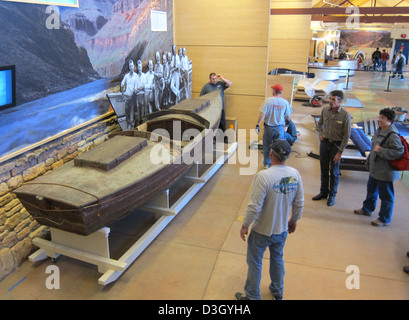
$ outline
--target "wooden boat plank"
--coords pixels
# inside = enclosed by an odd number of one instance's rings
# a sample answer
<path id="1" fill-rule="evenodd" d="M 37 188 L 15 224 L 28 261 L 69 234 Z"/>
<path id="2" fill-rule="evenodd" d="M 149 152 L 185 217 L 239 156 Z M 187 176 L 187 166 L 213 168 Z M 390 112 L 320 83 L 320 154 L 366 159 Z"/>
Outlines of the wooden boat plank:
<path id="1" fill-rule="evenodd" d="M 113 138 L 87 152 L 80 155 L 74 159 L 74 164 L 77 166 L 83 166 L 99 168 L 107 171 L 110 170 L 129 158 L 131 156 L 147 146 L 147 140 L 142 138 L 125 136 L 117 136 Z"/>
<path id="2" fill-rule="evenodd" d="M 178 110 L 187 111 L 191 112 L 198 113 L 209 106 L 210 105 L 210 101 L 208 97 L 201 99 L 195 99 L 191 98 L 184 100 L 180 102 L 176 105 L 170 108 L 172 110 Z"/>

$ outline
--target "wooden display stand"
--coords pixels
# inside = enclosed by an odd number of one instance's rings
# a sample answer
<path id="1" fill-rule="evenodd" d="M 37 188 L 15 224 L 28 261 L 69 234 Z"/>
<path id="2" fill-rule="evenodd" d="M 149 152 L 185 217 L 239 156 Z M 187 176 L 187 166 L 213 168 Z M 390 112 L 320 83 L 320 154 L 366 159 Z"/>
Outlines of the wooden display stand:
<path id="1" fill-rule="evenodd" d="M 43 260 L 49 257 L 55 261 L 59 255 L 67 256 L 82 261 L 96 265 L 99 272 L 104 274 L 97 281 L 102 285 L 106 285 L 117 280 L 120 276 L 174 218 L 215 173 L 228 159 L 237 150 L 237 141 L 228 145 L 222 144 L 229 147 L 225 150 L 214 150 L 213 155 L 215 160 L 204 173 L 199 175 L 199 168 L 200 164 L 195 164 L 181 180 L 189 180 L 193 182 L 191 186 L 172 204 L 170 202 L 169 189 L 159 195 L 152 201 L 144 205 L 142 209 L 160 215 L 159 219 L 117 260 L 110 258 L 109 241 L 110 228 L 105 227 L 88 236 L 84 236 L 60 230 L 54 228 L 50 228 L 51 236 L 51 241 L 39 238 L 33 239 L 33 243 L 40 248 L 28 258 L 31 262 L 35 262 Z"/>

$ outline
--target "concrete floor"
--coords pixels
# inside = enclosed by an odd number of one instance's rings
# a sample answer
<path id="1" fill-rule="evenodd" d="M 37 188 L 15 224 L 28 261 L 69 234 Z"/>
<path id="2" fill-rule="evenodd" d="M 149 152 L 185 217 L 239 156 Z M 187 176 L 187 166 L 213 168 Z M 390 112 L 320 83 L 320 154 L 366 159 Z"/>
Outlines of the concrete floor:
<path id="1" fill-rule="evenodd" d="M 152 299 L 165 300 L 182 299 L 205 300 L 234 299 L 234 292 L 243 290 L 247 270 L 246 259 L 246 243 L 239 238 L 239 231 L 252 188 L 253 176 L 239 175 L 240 164 L 225 164 L 117 281 L 106 286 L 99 285 L 98 280 L 101 275 L 95 266 L 66 257 L 61 257 L 55 264 L 49 259 L 36 263 L 26 262 L 11 275 L 0 283 L 0 299 Z M 365 196 L 368 172 L 343 171 L 336 203 L 333 207 L 327 207 L 325 201 L 312 202 L 311 198 L 319 192 L 319 161 L 306 155 L 311 151 L 318 153 L 318 142 L 311 114 L 320 114 L 321 109 L 304 106 L 302 101 L 294 101 L 293 106 L 294 111 L 293 118 L 301 135 L 293 147 L 294 152 L 286 164 L 298 169 L 302 175 L 305 191 L 305 210 L 295 233 L 288 237 L 284 253 L 286 271 L 284 299 L 339 299 L 343 300 L 376 299 L 409 300 L 409 276 L 402 271 L 402 267 L 409 264 L 409 258 L 405 255 L 409 248 L 409 218 L 407 206 L 409 191 L 402 181 L 395 182 L 396 203 L 391 226 L 380 228 L 372 227 L 370 222 L 378 217 L 362 217 L 353 214 L 353 209 L 360 208 Z M 366 112 L 376 114 L 381 107 L 398 105 L 407 108 L 409 81 L 394 81 L 391 86 L 392 93 L 385 93 L 387 78 L 378 73 L 360 73 L 350 79 L 350 93 L 361 99 L 365 109 L 350 110 L 356 122 Z M 152 221 L 152 215 L 145 213 L 136 213 L 119 222 L 111 230 L 113 252 L 119 252 L 128 240 L 122 239 L 135 237 L 130 230 L 135 222 L 141 230 Z M 47 274 L 45 269 L 50 265 L 58 266 L 60 273 L 60 290 L 49 290 L 46 286 Z M 269 290 L 268 260 L 266 254 L 261 285 L 262 299 L 272 300 Z M 357 289 L 347 289 L 351 274 L 347 269 L 351 266 L 356 266 L 355 272 Z M 339 86 L 343 89 L 345 79 L 340 79 Z M 259 165 L 263 159 L 259 151 Z"/>

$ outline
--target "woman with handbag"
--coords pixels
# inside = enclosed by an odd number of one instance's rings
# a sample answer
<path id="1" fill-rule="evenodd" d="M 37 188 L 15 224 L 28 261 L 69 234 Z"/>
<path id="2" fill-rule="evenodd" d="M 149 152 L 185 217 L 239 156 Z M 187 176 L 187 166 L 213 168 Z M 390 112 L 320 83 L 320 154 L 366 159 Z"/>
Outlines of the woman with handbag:
<path id="1" fill-rule="evenodd" d="M 376 131 L 372 139 L 372 144 L 371 151 L 366 163 L 369 170 L 369 178 L 367 184 L 367 194 L 361 209 L 354 210 L 355 214 L 371 216 L 375 209 L 378 197 L 382 200 L 378 219 L 371 222 L 372 225 L 380 227 L 389 225 L 391 221 L 394 204 L 394 189 L 393 182 L 399 178 L 399 172 L 392 169 L 389 165 L 388 160 L 398 159 L 403 155 L 404 149 L 399 137 L 397 128 L 393 124 L 395 117 L 395 111 L 389 108 L 386 108 L 379 111 L 379 127 Z M 397 134 L 390 134 L 392 132 Z"/>

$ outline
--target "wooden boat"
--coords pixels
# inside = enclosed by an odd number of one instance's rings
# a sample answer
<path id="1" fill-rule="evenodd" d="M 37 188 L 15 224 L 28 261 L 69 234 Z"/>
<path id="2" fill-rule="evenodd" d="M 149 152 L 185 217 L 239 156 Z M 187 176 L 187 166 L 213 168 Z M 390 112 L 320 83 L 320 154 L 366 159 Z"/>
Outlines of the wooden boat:
<path id="1" fill-rule="evenodd" d="M 222 102 L 219 92 L 213 92 L 198 98 L 185 100 L 169 109 L 150 114 L 145 118 L 145 122 L 136 129 L 116 133 L 105 142 L 84 153 L 62 166 L 19 187 L 14 192 L 30 214 L 41 224 L 82 235 L 88 235 L 124 216 L 131 210 L 147 202 L 163 191 L 167 189 L 186 173 L 196 160 L 203 156 L 195 153 L 196 148 L 213 137 L 212 129 L 218 129 L 222 107 Z M 174 133 L 180 128 L 182 133 L 189 129 L 197 134 L 194 138 L 188 137 L 187 141 L 176 140 L 179 135 Z M 169 134 L 156 133 L 158 129 L 166 129 Z M 160 161 L 167 158 L 170 161 Z"/>

